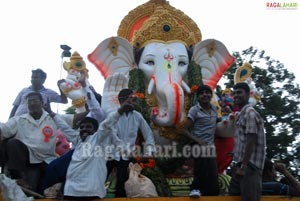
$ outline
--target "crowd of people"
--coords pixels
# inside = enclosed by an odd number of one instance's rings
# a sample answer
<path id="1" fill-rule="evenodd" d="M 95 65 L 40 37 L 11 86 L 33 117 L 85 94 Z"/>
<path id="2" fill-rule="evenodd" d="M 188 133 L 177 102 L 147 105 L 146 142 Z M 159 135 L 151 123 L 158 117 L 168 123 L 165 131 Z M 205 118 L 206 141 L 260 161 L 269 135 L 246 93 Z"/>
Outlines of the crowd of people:
<path id="1" fill-rule="evenodd" d="M 117 96 L 120 106 L 117 111 L 106 114 L 101 107 L 101 97 L 86 81 L 86 77 L 82 76 L 79 81 L 83 88 L 86 104 L 86 111 L 69 116 L 54 113 L 51 109 L 50 103 L 54 102 L 64 104 L 68 103 L 68 99 L 60 89 L 60 94 L 51 89 L 48 89 L 43 85 L 47 77 L 45 72 L 40 69 L 32 70 L 31 85 L 20 92 L 15 99 L 9 119 L 6 123 L 0 123 L 1 142 L 0 146 L 1 162 L 2 171 L 17 182 L 23 188 L 44 195 L 45 190 L 59 183 L 62 195 L 65 199 L 86 200 L 106 197 L 105 183 L 113 169 L 117 169 L 116 197 L 126 197 L 125 183 L 129 177 L 128 167 L 131 160 L 131 154 L 134 150 L 139 129 L 146 144 L 143 157 L 148 158 L 154 158 L 156 150 L 153 132 L 146 120 L 135 108 L 136 97 L 132 89 L 122 89 Z M 240 195 L 243 201 L 259 201 L 262 195 L 281 195 L 300 196 L 300 183 L 287 170 L 283 164 L 273 162 L 266 158 L 266 138 L 263 120 L 259 113 L 249 104 L 250 89 L 247 83 L 240 82 L 234 85 L 231 95 L 233 100 L 229 108 L 225 103 L 226 111 L 233 109 L 232 104 L 237 108 L 234 125 L 234 143 L 232 172 L 228 195 Z M 218 115 L 218 108 L 210 102 L 214 92 L 208 85 L 200 85 L 196 92 L 199 101 L 189 109 L 182 133 L 196 144 L 200 146 L 209 146 L 214 145 L 215 134 L 217 123 L 222 120 Z M 189 196 L 194 197 L 220 195 L 216 157 L 199 157 L 193 157 L 194 165 L 194 176 Z M 60 130 L 72 146 L 61 155 L 56 153 L 57 137 Z M 275 170 L 282 174 L 288 180 L 277 182 Z M 107 147 L 111 147 L 112 144 L 114 148 L 107 154 L 98 154 L 107 152 Z"/>

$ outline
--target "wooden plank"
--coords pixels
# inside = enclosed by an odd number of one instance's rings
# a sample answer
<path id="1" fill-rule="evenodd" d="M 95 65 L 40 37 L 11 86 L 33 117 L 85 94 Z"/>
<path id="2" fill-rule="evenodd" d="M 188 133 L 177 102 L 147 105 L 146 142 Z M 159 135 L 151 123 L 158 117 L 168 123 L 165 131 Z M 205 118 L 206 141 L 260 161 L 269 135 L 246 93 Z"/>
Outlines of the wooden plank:
<path id="1" fill-rule="evenodd" d="M 113 198 L 115 199 L 110 198 L 106 199 L 102 199 L 101 201 L 135 201 L 133 200 L 140 201 L 186 201 L 197 200 L 197 198 L 183 197 L 161 197 L 157 198 Z M 241 197 L 237 196 L 203 196 L 198 200 L 205 201 L 241 201 Z M 288 197 L 284 196 L 266 196 L 262 197 L 261 201 L 293 201 L 300 200 L 300 198 L 294 198 L 292 199 Z"/>
<path id="2" fill-rule="evenodd" d="M 187 201 L 196 200 L 195 198 L 183 197 L 158 197 L 154 198 L 110 198 L 94 200 L 95 201 Z M 241 201 L 241 198 L 238 196 L 203 196 L 198 200 L 205 201 Z M 261 200 L 262 201 L 298 201 L 300 200 L 299 196 L 297 199 L 296 197 L 292 198 L 285 196 L 263 196 Z M 50 199 L 37 199 L 37 201 L 60 201 L 62 200 Z M 3 200 L 1 195 L 0 200 L 0 201 L 4 201 Z"/>

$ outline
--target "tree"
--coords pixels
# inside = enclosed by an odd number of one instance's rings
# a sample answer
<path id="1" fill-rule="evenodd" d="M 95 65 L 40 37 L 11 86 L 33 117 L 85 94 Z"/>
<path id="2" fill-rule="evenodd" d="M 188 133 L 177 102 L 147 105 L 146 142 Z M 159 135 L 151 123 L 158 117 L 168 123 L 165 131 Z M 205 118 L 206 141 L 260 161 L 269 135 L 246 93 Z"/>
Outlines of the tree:
<path id="1" fill-rule="evenodd" d="M 229 88 L 233 88 L 234 73 L 236 69 L 246 62 L 252 64 L 252 78 L 256 85 L 256 88 L 262 93 L 261 102 L 255 106 L 255 107 L 264 119 L 267 142 L 267 157 L 279 160 L 294 168 L 291 169 L 298 171 L 297 164 L 299 164 L 300 158 L 300 154 L 294 154 L 300 152 L 300 146 L 297 146 L 297 136 L 299 136 L 300 130 L 300 99 L 300 93 L 299 84 L 295 84 L 295 76 L 285 68 L 284 64 L 279 61 L 274 59 L 269 56 L 265 56 L 265 51 L 260 51 L 255 48 L 251 47 L 239 53 L 234 51 L 233 55 L 236 59 L 236 64 L 229 69 L 225 74 L 224 77 L 227 81 L 224 85 Z"/>

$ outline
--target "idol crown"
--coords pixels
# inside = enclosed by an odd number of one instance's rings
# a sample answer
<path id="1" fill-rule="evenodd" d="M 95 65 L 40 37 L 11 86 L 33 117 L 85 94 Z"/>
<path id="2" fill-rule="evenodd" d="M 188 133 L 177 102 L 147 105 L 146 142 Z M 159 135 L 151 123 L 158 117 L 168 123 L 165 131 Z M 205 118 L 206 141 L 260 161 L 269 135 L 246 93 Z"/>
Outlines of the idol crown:
<path id="1" fill-rule="evenodd" d="M 63 66 L 66 71 L 70 71 L 68 70 L 73 69 L 79 72 L 83 70 L 88 78 L 88 68 L 87 70 L 86 65 L 83 59 L 77 51 L 75 51 L 70 58 L 70 62 L 64 62 Z"/>
<path id="2" fill-rule="evenodd" d="M 141 28 L 135 32 L 133 38 L 132 43 L 133 47 L 138 48 L 142 48 L 150 42 L 154 41 L 167 43 L 174 42 L 178 41 L 184 43 L 186 47 L 189 47 L 197 42 L 196 38 L 193 32 L 191 32 L 182 26 L 168 11 L 162 7 L 157 7 L 156 11 L 150 17 L 150 18 L 146 20 Z"/>

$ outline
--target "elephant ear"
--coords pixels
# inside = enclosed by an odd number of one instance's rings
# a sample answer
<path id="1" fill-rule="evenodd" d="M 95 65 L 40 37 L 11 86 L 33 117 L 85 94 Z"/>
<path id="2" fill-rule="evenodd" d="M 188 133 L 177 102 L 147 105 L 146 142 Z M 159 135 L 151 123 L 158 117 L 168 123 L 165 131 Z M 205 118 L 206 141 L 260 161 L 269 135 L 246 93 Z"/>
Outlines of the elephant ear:
<path id="1" fill-rule="evenodd" d="M 234 57 L 230 55 L 227 49 L 223 43 L 214 39 L 207 39 L 196 44 L 194 48 L 193 56 L 193 60 L 199 65 L 201 66 L 201 68 L 203 83 L 210 86 L 213 89 L 215 89 L 217 84 L 225 72 L 233 65 L 235 61 Z"/>
<path id="2" fill-rule="evenodd" d="M 101 42 L 96 48 L 93 52 L 88 55 L 88 60 L 96 66 L 96 67 L 101 73 L 105 80 L 109 76 L 117 72 L 123 74 L 127 77 L 130 70 L 136 67 L 134 59 L 133 49 L 131 45 L 126 39 L 119 37 L 110 37 Z"/>
<path id="3" fill-rule="evenodd" d="M 128 79 L 124 74 L 120 73 L 114 73 L 113 75 L 109 75 L 106 80 L 104 86 L 103 90 L 101 106 L 107 115 L 108 114 L 111 112 L 116 111 L 119 107 L 120 105 L 118 99 L 118 95 L 121 90 L 125 88 L 128 88 Z"/>

